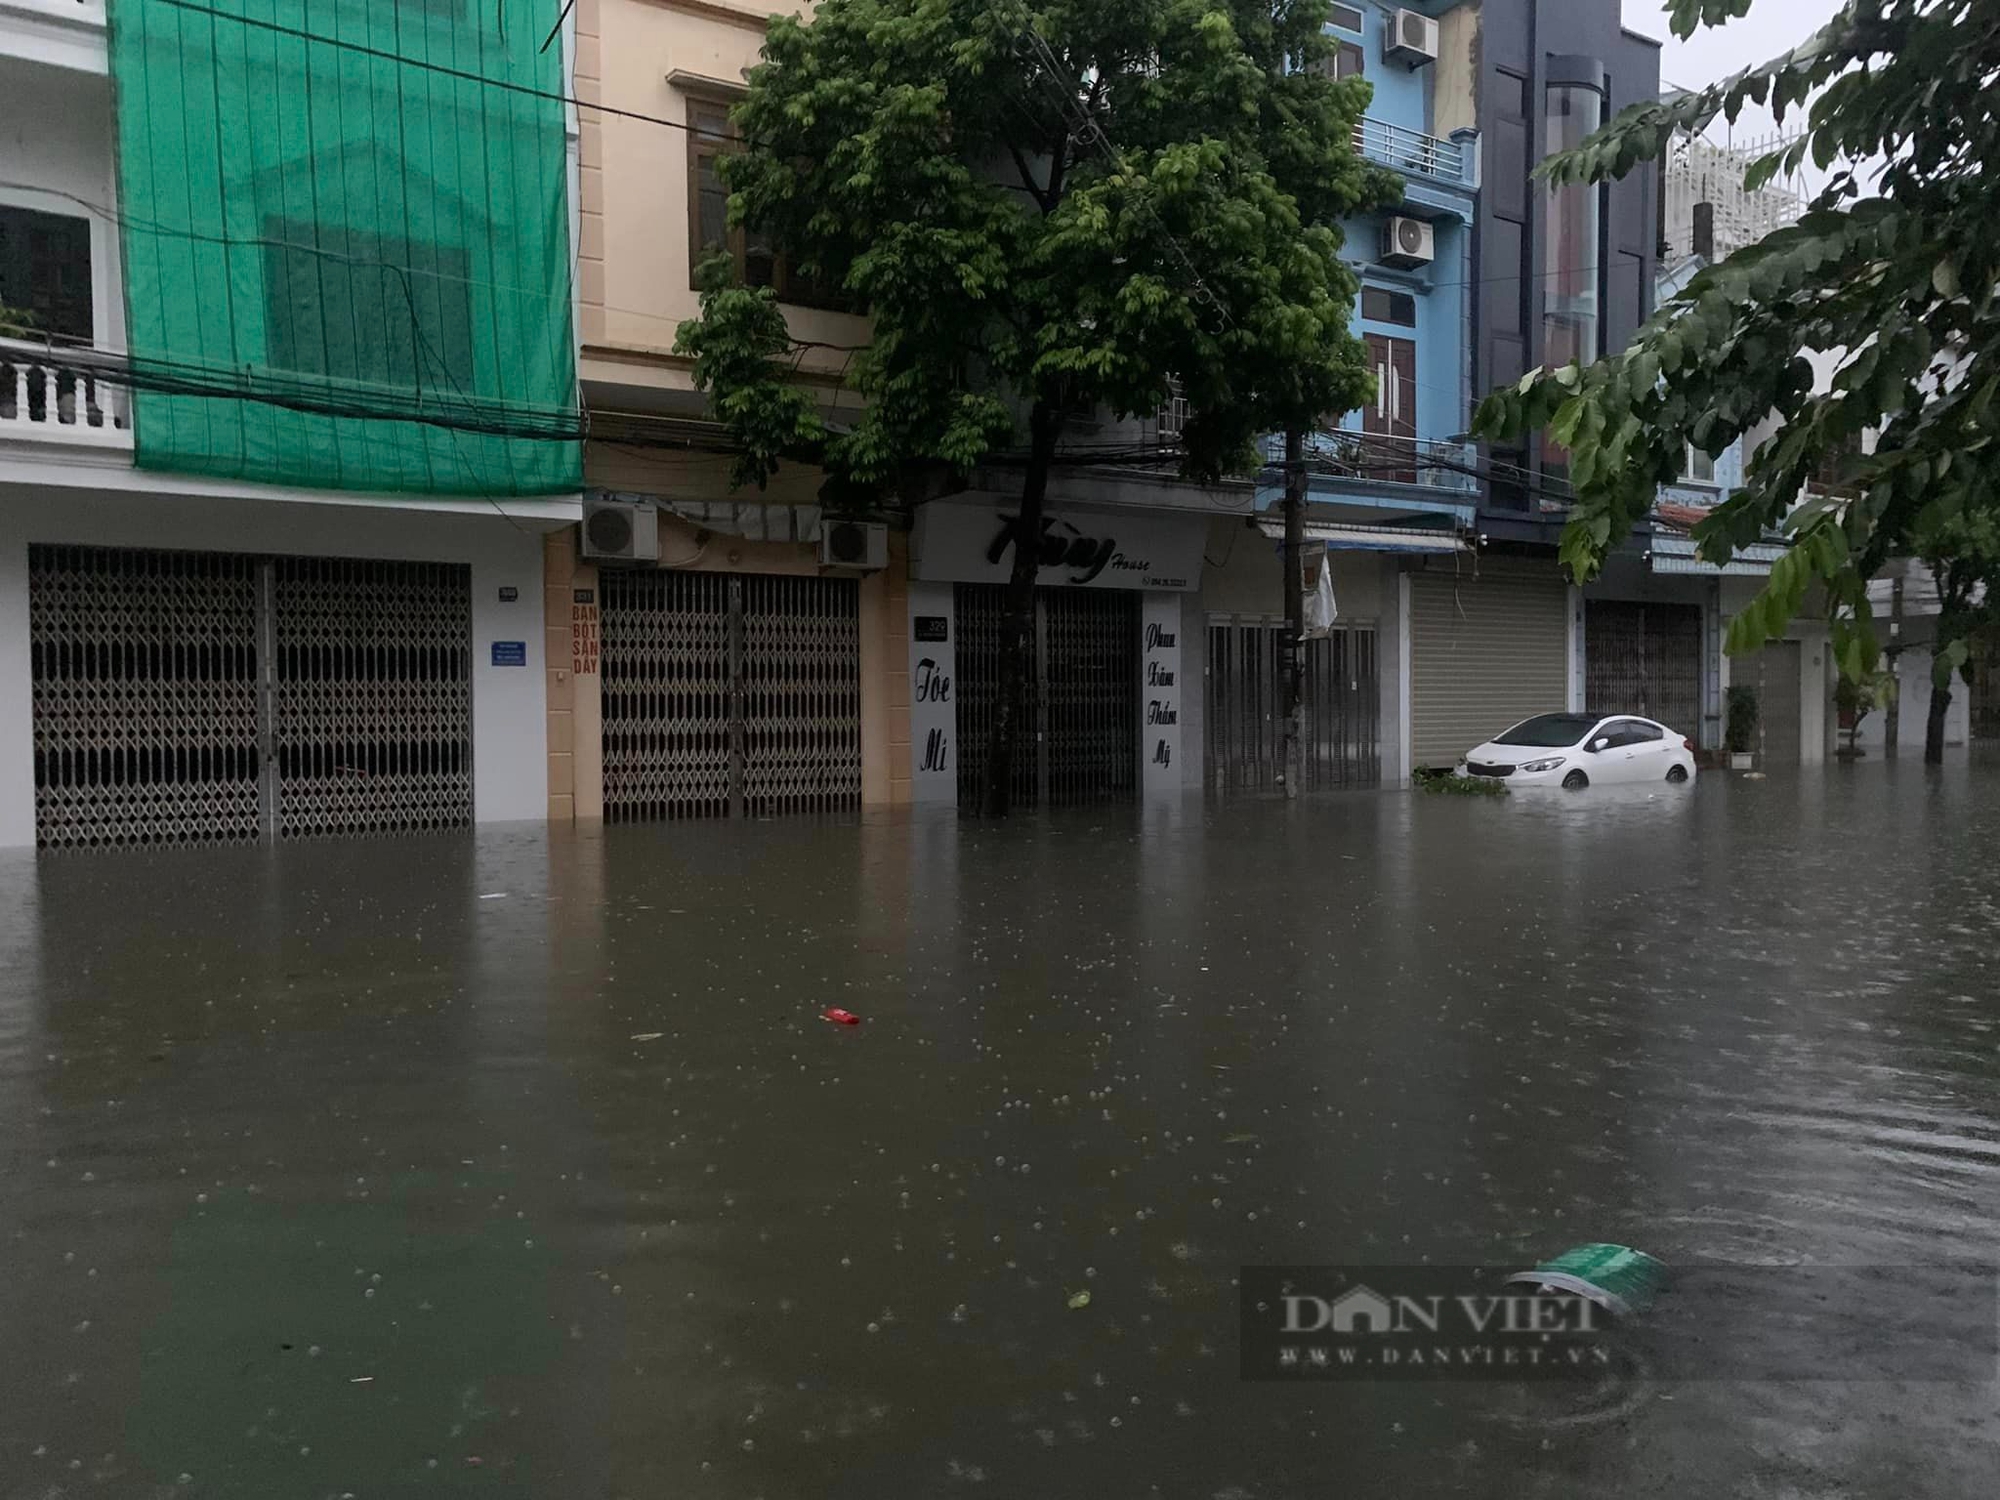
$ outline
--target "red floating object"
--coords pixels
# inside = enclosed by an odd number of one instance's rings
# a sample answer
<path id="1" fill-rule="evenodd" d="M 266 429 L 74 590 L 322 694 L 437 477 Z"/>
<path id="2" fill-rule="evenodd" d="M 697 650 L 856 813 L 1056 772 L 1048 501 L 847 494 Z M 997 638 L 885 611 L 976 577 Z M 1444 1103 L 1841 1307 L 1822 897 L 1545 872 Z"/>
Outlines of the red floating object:
<path id="1" fill-rule="evenodd" d="M 846 1026 L 855 1026 L 861 1024 L 861 1017 L 840 1007 L 829 1007 L 821 1013 L 822 1019 L 835 1024 Z"/>

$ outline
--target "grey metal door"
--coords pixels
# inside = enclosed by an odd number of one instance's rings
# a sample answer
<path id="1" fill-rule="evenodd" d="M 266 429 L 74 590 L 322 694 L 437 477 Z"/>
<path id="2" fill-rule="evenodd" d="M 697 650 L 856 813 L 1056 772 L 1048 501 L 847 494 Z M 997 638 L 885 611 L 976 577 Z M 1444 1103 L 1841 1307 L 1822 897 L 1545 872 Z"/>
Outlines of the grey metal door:
<path id="1" fill-rule="evenodd" d="M 1044 803 L 1059 806 L 1131 799 L 1137 794 L 1141 643 L 1138 595 L 1129 591 L 1060 589 L 1042 590 L 1038 602 L 1042 625 L 1039 631 Z"/>
<path id="2" fill-rule="evenodd" d="M 836 811 L 859 807 L 861 789 L 858 584 L 852 579 L 606 568 L 600 571 L 602 730 L 605 817 L 616 822 Z"/>
<path id="3" fill-rule="evenodd" d="M 1267 791 L 1282 785 L 1282 740 L 1280 666 L 1285 624 L 1270 618 L 1215 617 L 1210 620 L 1205 724 L 1207 785 L 1220 792 Z M 1306 790 L 1377 785 L 1379 781 L 1380 703 L 1376 631 L 1371 627 L 1337 627 L 1327 638 L 1307 642 L 1305 669 L 1306 735 Z"/>
<path id="4" fill-rule="evenodd" d="M 859 616 L 858 584 L 854 579 L 750 575 L 740 580 L 742 633 L 740 695 L 742 809 L 749 816 L 835 811 L 859 806 L 861 790 Z"/>
<path id="5" fill-rule="evenodd" d="M 1033 655 L 1024 672 L 1021 724 L 1009 777 L 1013 806 L 1067 805 L 1132 798 L 1137 792 L 1140 646 L 1138 595 L 1127 591 L 1050 588 L 1037 591 Z M 982 794 L 992 720 L 998 701 L 1006 589 L 996 585 L 959 585 L 955 591 L 960 807 L 976 808 Z"/>
<path id="6" fill-rule="evenodd" d="M 1767 644 L 1746 663 L 1739 663 L 1732 674 L 1747 677 L 1757 689 L 1759 702 L 1758 767 L 1765 770 L 1795 769 L 1801 764 L 1801 680 L 1802 646 L 1798 641 L 1784 641 Z"/>
<path id="7" fill-rule="evenodd" d="M 1658 721 L 1692 738 L 1700 729 L 1701 610 L 1697 605 L 1588 600 L 1585 618 L 1586 708 L 1593 712 L 1638 714 Z"/>
<path id="8" fill-rule="evenodd" d="M 425 831 L 467 825 L 472 819 L 470 573 L 464 564 L 279 557 L 271 568 L 269 620 L 275 647 L 274 699 L 269 730 L 277 771 L 270 784 L 276 833 L 282 837 Z"/>
<path id="9" fill-rule="evenodd" d="M 32 545 L 29 550 L 29 607 L 37 842 L 45 847 L 253 840 L 262 834 L 258 560 L 234 555 Z"/>
<path id="10" fill-rule="evenodd" d="M 48 546 L 30 547 L 30 615 L 38 843 L 47 848 L 433 830 L 471 821 L 470 580 L 465 565 Z"/>

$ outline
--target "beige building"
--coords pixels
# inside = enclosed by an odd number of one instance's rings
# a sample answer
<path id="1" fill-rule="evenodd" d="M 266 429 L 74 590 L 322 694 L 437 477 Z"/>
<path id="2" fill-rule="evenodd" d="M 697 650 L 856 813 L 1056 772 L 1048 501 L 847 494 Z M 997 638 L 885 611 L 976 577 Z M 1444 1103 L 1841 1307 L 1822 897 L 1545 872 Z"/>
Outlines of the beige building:
<path id="1" fill-rule="evenodd" d="M 864 319 L 824 308 L 825 297 L 726 224 L 726 195 L 714 163 L 733 146 L 727 115 L 759 53 L 773 4 L 716 0 L 578 0 L 573 50 L 576 120 L 579 373 L 593 432 L 585 454 L 585 525 L 550 537 L 546 549 L 550 820 L 613 821 L 831 810 L 908 801 L 911 792 L 903 537 L 865 526 L 852 565 L 828 564 L 815 470 L 791 468 L 763 491 L 731 491 L 723 439 L 691 382 L 691 361 L 673 350 L 678 325 L 698 312 L 691 273 L 709 245 L 729 247 L 748 282 L 775 286 L 800 340 L 852 348 L 868 336 Z M 799 376 L 833 392 L 839 349 L 808 349 Z"/>

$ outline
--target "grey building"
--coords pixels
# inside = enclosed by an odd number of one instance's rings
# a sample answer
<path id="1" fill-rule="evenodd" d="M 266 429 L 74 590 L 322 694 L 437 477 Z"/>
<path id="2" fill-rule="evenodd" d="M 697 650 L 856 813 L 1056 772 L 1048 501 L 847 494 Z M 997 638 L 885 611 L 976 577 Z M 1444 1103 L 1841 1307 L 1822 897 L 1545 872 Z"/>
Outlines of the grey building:
<path id="1" fill-rule="evenodd" d="M 1477 129 L 1484 157 L 1472 248 L 1469 355 L 1474 396 L 1521 378 L 1531 368 L 1592 360 L 1627 343 L 1652 307 L 1660 241 L 1657 177 L 1650 165 L 1611 185 L 1550 189 L 1530 176 L 1540 159 L 1575 145 L 1625 107 L 1659 95 L 1659 43 L 1623 29 L 1619 0 L 1482 0 L 1440 14 L 1437 130 Z M 1418 766 L 1448 764 L 1470 746 L 1531 713 L 1583 706 L 1583 601 L 1556 566 L 1567 458 L 1561 449 L 1538 436 L 1482 449 L 1476 515 L 1477 546 L 1469 557 L 1427 559 L 1402 574 L 1408 653 L 1410 762 Z"/>

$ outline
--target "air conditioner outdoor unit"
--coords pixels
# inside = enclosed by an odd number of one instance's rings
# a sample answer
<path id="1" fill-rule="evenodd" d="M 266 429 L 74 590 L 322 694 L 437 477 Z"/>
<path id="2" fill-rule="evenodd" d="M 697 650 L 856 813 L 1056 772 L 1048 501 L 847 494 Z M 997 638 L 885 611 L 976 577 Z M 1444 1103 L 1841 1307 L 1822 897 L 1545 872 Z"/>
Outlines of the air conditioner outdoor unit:
<path id="1" fill-rule="evenodd" d="M 1435 228 L 1424 220 L 1402 216 L 1393 216 L 1385 223 L 1378 260 L 1383 265 L 1402 268 L 1412 268 L 1431 264 L 1435 258 Z"/>
<path id="2" fill-rule="evenodd" d="M 1412 10 L 1399 9 L 1392 13 L 1384 33 L 1384 55 L 1387 60 L 1402 63 L 1411 70 L 1437 60 L 1439 48 L 1439 26 L 1437 21 Z"/>
<path id="3" fill-rule="evenodd" d="M 582 553 L 585 558 L 608 563 L 652 563 L 658 560 L 657 514 L 654 507 L 614 500 L 586 499 L 582 527 Z"/>
<path id="4" fill-rule="evenodd" d="M 824 566 L 860 570 L 881 570 L 888 564 L 888 544 L 887 525 L 880 523 L 828 519 L 822 524 L 820 558 Z"/>

